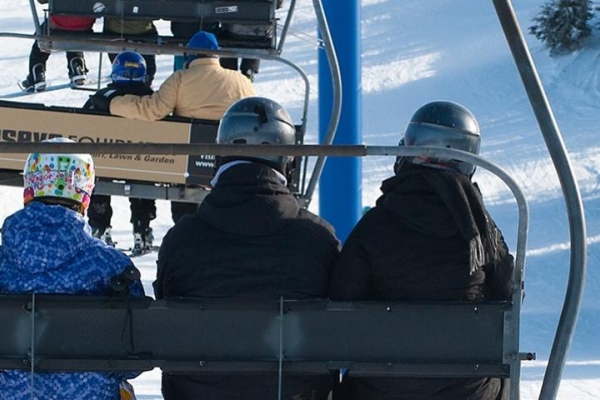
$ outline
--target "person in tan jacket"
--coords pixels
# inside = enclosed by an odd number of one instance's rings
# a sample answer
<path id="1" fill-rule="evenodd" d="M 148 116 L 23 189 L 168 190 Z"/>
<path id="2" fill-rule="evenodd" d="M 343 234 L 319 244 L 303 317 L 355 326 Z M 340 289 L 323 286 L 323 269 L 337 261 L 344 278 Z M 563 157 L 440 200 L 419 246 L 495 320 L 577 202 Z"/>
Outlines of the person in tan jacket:
<path id="1" fill-rule="evenodd" d="M 167 78 L 157 91 L 150 95 L 143 96 L 127 95 L 110 98 L 100 98 L 96 99 L 92 95 L 93 101 L 103 102 L 112 115 L 122 116 L 131 119 L 147 120 L 151 121 L 161 119 L 171 114 L 182 117 L 211 120 L 220 120 L 229 106 L 238 100 L 256 95 L 252 84 L 241 72 L 226 69 L 220 66 L 218 56 L 209 54 L 189 54 L 186 60 L 186 69 L 177 71 Z M 203 31 L 199 31 L 189 40 L 188 47 L 197 49 L 220 50 L 217 40 L 213 34 Z M 171 202 L 172 219 L 176 223 L 184 214 L 194 214 L 198 208 L 198 203 Z"/>
<path id="2" fill-rule="evenodd" d="M 129 95 L 114 98 L 110 103 L 110 113 L 132 119 L 149 120 L 159 120 L 171 114 L 183 117 L 212 120 L 219 120 L 229 106 L 239 99 L 256 95 L 253 86 L 247 78 L 237 71 L 228 70 L 220 66 L 218 56 L 214 55 L 195 54 L 187 57 L 187 69 L 176 71 L 164 81 L 160 88 L 151 95 L 142 97 Z M 219 46 L 214 35 L 200 30 L 190 40 L 188 46 L 210 50 L 218 50 Z"/>

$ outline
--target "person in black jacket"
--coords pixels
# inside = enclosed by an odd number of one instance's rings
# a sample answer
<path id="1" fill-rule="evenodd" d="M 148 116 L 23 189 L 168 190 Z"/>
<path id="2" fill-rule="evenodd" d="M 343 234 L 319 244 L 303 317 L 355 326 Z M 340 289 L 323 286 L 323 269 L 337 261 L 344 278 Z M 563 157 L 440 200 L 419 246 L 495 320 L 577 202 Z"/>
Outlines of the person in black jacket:
<path id="1" fill-rule="evenodd" d="M 146 62 L 142 55 L 132 51 L 125 51 L 118 54 L 113 61 L 111 77 L 112 82 L 105 88 L 99 90 L 84 104 L 83 109 L 110 112 L 109 107 L 110 100 L 114 97 L 129 94 L 141 96 L 153 94 L 153 90 L 147 85 L 147 75 Z M 133 253 L 141 253 L 152 247 L 153 236 L 150 221 L 156 218 L 156 210 L 155 201 L 151 199 L 130 198 L 131 221 L 133 225 L 134 243 Z M 114 245 L 111 235 L 111 220 L 112 216 L 111 197 L 107 195 L 92 194 L 88 213 L 89 223 L 92 228 L 93 236 L 100 238 L 109 244 Z"/>
<path id="2" fill-rule="evenodd" d="M 217 171 L 211 183 L 213 187 L 201 204 L 196 214 L 183 216 L 167 233 L 159 250 L 157 278 L 153 285 L 156 298 L 182 297 L 264 300 L 323 298 L 328 297 L 328 282 L 330 270 L 338 256 L 340 245 L 332 227 L 323 219 L 300 207 L 296 199 L 286 186 L 292 158 L 288 156 L 235 157 L 217 157 Z M 240 144 L 295 144 L 295 127 L 288 113 L 276 102 L 262 97 L 249 97 L 236 102 L 224 114 L 217 133 L 217 143 Z M 260 400 L 277 398 L 278 374 L 236 375 L 181 375 L 162 373 L 162 390 L 165 400 L 180 400 L 197 399 Z M 332 380 L 329 375 L 283 375 L 283 400 L 326 400 L 331 389 Z"/>
<path id="3" fill-rule="evenodd" d="M 348 237 L 338 262 L 331 273 L 330 296 L 332 300 L 463 300 L 468 301 L 509 300 L 512 296 L 514 263 L 502 235 L 484 206 L 481 194 L 476 184 L 470 180 L 476 168 L 473 164 L 452 160 L 421 157 L 398 157 L 394 168 L 395 176 L 383 181 L 381 189 L 383 193 L 374 207 L 365 214 Z M 338 400 L 398 400 L 403 399 L 422 400 L 496 400 L 508 395 L 507 383 L 497 378 L 451 379 L 442 378 L 353 378 L 351 369 L 343 379 L 341 392 L 335 396 Z M 426 104 L 414 114 L 405 132 L 401 145 L 410 146 L 434 146 L 457 149 L 479 154 L 480 132 L 476 119 L 466 108 L 455 103 L 439 101 Z"/>

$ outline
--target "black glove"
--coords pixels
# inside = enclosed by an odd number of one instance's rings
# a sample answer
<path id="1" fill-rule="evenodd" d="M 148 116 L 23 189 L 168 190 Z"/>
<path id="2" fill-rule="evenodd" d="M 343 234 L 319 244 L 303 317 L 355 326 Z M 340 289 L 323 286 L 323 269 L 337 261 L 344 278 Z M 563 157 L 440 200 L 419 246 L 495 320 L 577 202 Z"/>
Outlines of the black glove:
<path id="1" fill-rule="evenodd" d="M 92 109 L 105 112 L 110 112 L 110 103 L 112 99 L 118 96 L 122 96 L 118 92 L 113 90 L 103 92 L 99 92 L 89 97 L 92 104 Z"/>

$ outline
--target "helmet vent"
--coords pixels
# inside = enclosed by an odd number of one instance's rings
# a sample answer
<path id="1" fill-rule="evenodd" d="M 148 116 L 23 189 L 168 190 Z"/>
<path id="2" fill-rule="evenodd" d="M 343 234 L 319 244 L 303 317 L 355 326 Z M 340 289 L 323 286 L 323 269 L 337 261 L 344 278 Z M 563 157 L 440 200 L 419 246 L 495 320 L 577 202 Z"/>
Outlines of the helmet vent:
<path id="1" fill-rule="evenodd" d="M 242 139 L 244 138 L 240 139 L 237 139 L 233 140 L 233 144 L 247 144 L 247 143 L 246 139 Z"/>

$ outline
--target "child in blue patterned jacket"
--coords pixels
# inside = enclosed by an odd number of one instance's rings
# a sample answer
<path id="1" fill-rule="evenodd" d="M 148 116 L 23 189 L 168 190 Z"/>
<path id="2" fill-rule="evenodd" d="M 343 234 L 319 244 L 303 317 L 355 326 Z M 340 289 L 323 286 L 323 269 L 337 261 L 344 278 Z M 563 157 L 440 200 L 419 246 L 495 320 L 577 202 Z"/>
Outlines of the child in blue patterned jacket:
<path id="1" fill-rule="evenodd" d="M 27 158 L 24 171 L 24 201 L 25 207 L 7 218 L 2 226 L 2 244 L 0 248 L 0 292 L 18 294 L 30 293 L 45 294 L 111 295 L 110 278 L 134 266 L 127 256 L 92 236 L 91 230 L 84 217 L 94 185 L 95 173 L 92 157 L 88 154 L 58 154 L 32 153 Z M 120 386 L 140 373 L 52 372 L 36 372 L 31 386 L 32 379 L 29 371 L 3 370 L 0 374 L 0 399 L 21 400 L 32 399 L 107 400 L 120 400 Z M 144 290 L 140 281 L 135 281 L 129 288 L 129 295 L 137 297 L 144 296 Z M 70 139 L 59 138 L 50 140 L 64 142 Z"/>

